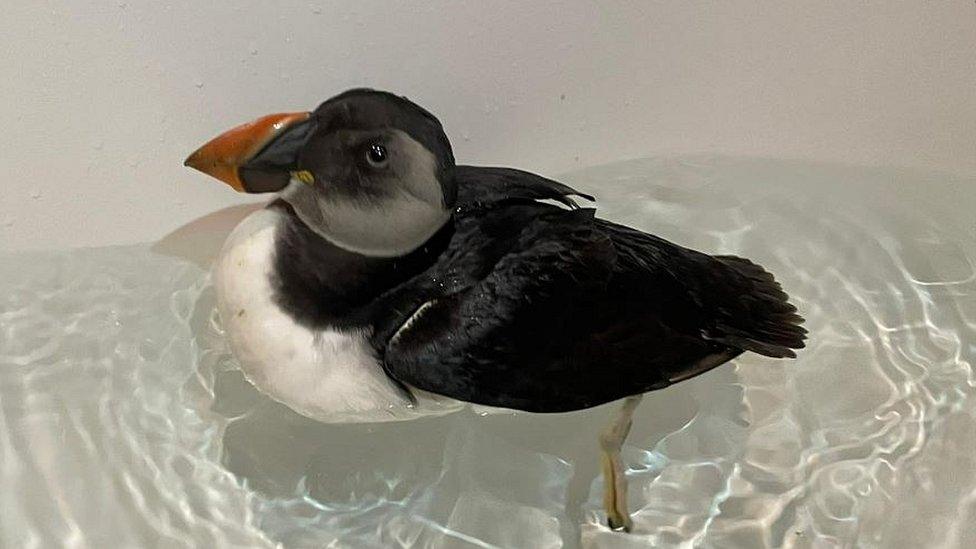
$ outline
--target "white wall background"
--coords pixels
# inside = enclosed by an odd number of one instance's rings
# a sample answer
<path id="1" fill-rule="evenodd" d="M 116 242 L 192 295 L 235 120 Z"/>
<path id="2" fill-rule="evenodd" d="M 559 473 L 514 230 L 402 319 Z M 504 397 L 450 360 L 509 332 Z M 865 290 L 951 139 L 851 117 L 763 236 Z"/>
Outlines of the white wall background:
<path id="1" fill-rule="evenodd" d="M 327 97 L 348 87 L 366 85 L 399 91 L 438 113 L 452 138 L 459 161 L 512 165 L 552 175 L 580 166 L 663 153 L 710 152 L 922 167 L 976 174 L 976 6 L 972 0 L 819 2 L 696 1 L 646 2 L 400 2 L 303 0 L 296 2 L 89 0 L 6 0 L 0 32 L 0 249 L 46 248 L 155 240 L 179 225 L 224 206 L 250 199 L 181 166 L 186 154 L 221 130 L 268 112 L 311 108 Z"/>

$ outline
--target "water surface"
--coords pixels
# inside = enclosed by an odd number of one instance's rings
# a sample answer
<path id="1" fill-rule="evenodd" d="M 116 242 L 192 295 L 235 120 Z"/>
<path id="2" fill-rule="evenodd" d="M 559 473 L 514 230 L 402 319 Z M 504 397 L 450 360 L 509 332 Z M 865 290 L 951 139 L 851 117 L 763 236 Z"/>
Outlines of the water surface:
<path id="1" fill-rule="evenodd" d="M 215 245 L 214 235 L 181 234 L 166 247 L 138 246 L 0 255 L 0 546 L 291 547 L 695 547 L 975 547 L 976 536 L 976 385 L 972 370 L 976 343 L 976 181 L 939 174 L 776 161 L 701 157 L 635 161 L 585 170 L 564 180 L 598 196 L 598 213 L 703 251 L 749 256 L 775 273 L 807 319 L 811 343 L 794 362 L 748 356 L 695 379 L 648 396 L 637 412 L 635 427 L 624 454 L 630 470 L 634 535 L 613 534 L 601 526 L 596 435 L 616 406 L 559 415 L 482 415 L 477 411 L 390 425 L 323 425 L 300 417 L 256 392 L 243 380 L 221 337 L 207 271 L 195 262 L 170 254 L 181 247 L 197 260 Z"/>

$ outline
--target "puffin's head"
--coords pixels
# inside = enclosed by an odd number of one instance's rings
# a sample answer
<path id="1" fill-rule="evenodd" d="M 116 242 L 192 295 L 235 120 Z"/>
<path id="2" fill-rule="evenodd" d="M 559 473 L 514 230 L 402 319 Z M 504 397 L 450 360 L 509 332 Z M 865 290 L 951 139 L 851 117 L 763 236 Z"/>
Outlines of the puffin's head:
<path id="1" fill-rule="evenodd" d="M 338 247 L 371 256 L 398 256 L 421 246 L 449 220 L 456 196 L 453 153 L 439 121 L 430 113 L 406 99 L 386 92 L 355 88 L 328 100 L 311 113 L 286 113 L 266 116 L 228 131 L 202 146 L 187 158 L 185 164 L 221 180 L 237 190 L 250 193 L 279 192 L 305 224 Z"/>

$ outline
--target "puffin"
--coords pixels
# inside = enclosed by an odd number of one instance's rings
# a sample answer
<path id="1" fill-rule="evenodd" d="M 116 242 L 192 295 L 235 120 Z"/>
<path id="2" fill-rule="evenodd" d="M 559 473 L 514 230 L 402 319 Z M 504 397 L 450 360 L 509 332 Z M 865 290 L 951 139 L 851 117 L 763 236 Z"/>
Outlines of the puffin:
<path id="1" fill-rule="evenodd" d="M 449 139 L 436 116 L 400 95 L 371 89 L 352 89 L 326 100 L 313 111 L 272 114 L 231 129 L 195 150 L 184 163 L 245 193 L 275 193 L 267 206 L 249 215 L 231 232 L 212 267 L 218 312 L 231 350 L 249 383 L 302 415 L 324 422 L 365 423 L 403 420 L 454 412 L 469 404 L 537 413 L 570 412 L 620 400 L 623 406 L 599 437 L 607 526 L 617 531 L 630 531 L 625 471 L 620 454 L 642 395 L 702 374 L 747 352 L 774 358 L 794 357 L 806 338 L 801 318 L 776 279 L 760 265 L 739 256 L 706 254 L 595 216 L 595 209 L 578 205 L 595 198 L 556 181 L 515 168 L 456 165 Z"/>

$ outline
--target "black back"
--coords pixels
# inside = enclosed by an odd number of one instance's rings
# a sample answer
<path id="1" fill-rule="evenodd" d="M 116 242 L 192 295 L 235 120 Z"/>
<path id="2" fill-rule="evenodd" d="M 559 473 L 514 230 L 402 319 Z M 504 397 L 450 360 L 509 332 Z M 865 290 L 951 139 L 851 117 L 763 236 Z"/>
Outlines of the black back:
<path id="1" fill-rule="evenodd" d="M 587 197 L 560 183 L 516 170 L 458 166 L 459 209 L 455 217 L 456 230 L 448 247 L 431 268 L 383 296 L 385 317 L 375 319 L 374 343 L 390 376 L 405 384 L 466 401 L 538 412 L 555 412 L 579 409 L 669 385 L 702 373 L 748 350 L 773 357 L 793 356 L 793 348 L 803 347 L 802 320 L 771 275 L 750 261 L 734 257 L 714 257 L 690 250 L 645 233 L 595 218 L 591 209 L 563 209 L 536 201 L 549 198 L 575 207 L 569 195 Z M 394 334 L 425 302 L 429 304 L 404 333 Z"/>
<path id="2" fill-rule="evenodd" d="M 595 218 L 593 209 L 579 209 L 570 196 L 588 197 L 560 183 L 518 170 L 459 166 L 455 170 L 458 199 L 452 222 L 421 248 L 401 258 L 369 258 L 331 246 L 298 221 L 283 203 L 275 205 L 288 215 L 284 230 L 279 231 L 275 264 L 278 303 L 306 326 L 365 327 L 388 375 L 399 383 L 470 402 L 540 412 L 557 412 L 583 408 L 659 388 L 704 372 L 748 350 L 773 357 L 793 356 L 792 349 L 803 347 L 802 320 L 772 276 L 748 260 L 726 256 L 715 257 L 686 249 L 655 236 Z M 564 203 L 569 209 L 537 201 L 546 199 Z"/>

